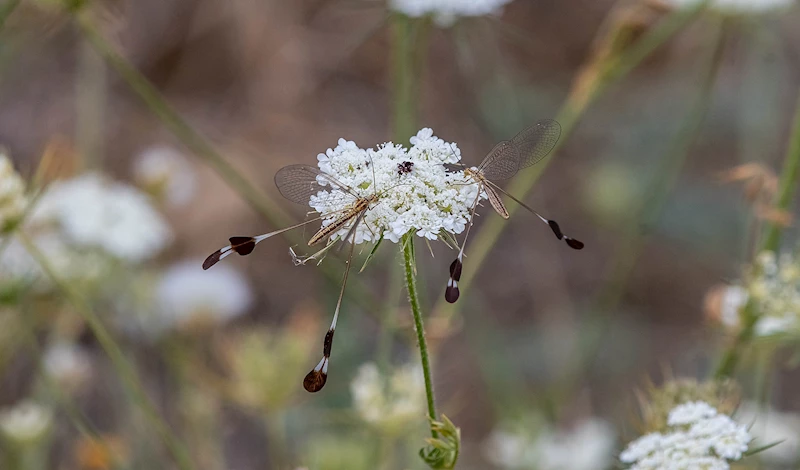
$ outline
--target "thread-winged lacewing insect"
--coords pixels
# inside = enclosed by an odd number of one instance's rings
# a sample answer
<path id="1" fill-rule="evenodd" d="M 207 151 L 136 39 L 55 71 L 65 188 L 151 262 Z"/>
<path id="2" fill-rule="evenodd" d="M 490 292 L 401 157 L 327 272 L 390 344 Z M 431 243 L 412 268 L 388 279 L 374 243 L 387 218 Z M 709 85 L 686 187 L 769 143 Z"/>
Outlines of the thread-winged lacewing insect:
<path id="1" fill-rule="evenodd" d="M 351 241 L 339 296 L 331 324 L 324 338 L 322 360 L 304 377 L 303 386 L 308 392 L 316 392 L 322 389 L 326 382 L 329 362 L 334 334 L 353 257 L 357 227 L 363 220 L 368 210 L 376 204 L 383 193 L 376 190 L 368 196 L 361 196 L 351 188 L 329 175 L 312 166 L 297 164 L 281 168 L 276 174 L 275 183 L 280 193 L 290 201 L 307 206 L 312 196 L 335 188 L 345 194 L 330 195 L 338 200 L 329 202 L 343 205 L 342 209 L 335 214 L 336 218 L 330 223 L 321 227 L 308 241 L 309 246 L 315 245 L 351 224 L 344 237 L 339 238 L 340 242 Z M 221 260 L 235 252 L 242 256 L 250 254 L 258 243 L 268 238 L 322 219 L 323 217 L 316 218 L 282 229 L 253 237 L 233 237 L 229 239 L 230 244 L 210 255 L 203 264 L 203 269 L 208 269 Z M 334 245 L 338 240 L 332 240 L 322 251 Z"/>
<path id="2" fill-rule="evenodd" d="M 569 247 L 579 250 L 585 247 L 583 243 L 564 234 L 556 221 L 544 217 L 527 205 L 498 186 L 495 182 L 511 178 L 520 170 L 533 165 L 542 160 L 555 146 L 561 134 L 561 128 L 557 121 L 547 119 L 539 121 L 522 131 L 509 141 L 502 141 L 495 145 L 479 165 L 474 168 L 461 167 L 466 178 L 479 185 L 478 195 L 472 205 L 470 218 L 462 244 L 457 257 L 450 266 L 450 274 L 445 293 L 445 299 L 452 304 L 458 300 L 460 293 L 458 286 L 463 266 L 463 255 L 470 229 L 473 223 L 481 191 L 485 192 L 492 207 L 503 219 L 509 219 L 509 214 L 502 200 L 500 193 L 506 195 L 548 225 L 559 240 L 564 240 Z"/>

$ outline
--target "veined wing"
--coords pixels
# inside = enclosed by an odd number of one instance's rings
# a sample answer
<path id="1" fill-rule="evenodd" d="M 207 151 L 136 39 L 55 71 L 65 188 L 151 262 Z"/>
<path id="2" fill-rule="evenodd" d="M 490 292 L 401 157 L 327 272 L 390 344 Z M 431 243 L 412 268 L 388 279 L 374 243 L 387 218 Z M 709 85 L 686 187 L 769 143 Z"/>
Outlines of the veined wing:
<path id="1" fill-rule="evenodd" d="M 540 161 L 551 152 L 560 138 L 561 130 L 560 124 L 554 120 L 547 119 L 539 121 L 535 124 L 516 135 L 511 142 L 518 154 L 519 162 L 519 170 L 534 165 Z"/>
<path id="2" fill-rule="evenodd" d="M 504 180 L 512 177 L 519 171 L 519 158 L 518 153 L 511 141 L 501 141 L 491 150 L 478 167 L 478 171 L 484 175 L 487 179 L 494 181 Z"/>
<path id="3" fill-rule="evenodd" d="M 561 128 L 557 121 L 549 120 L 542 120 L 520 132 L 510 141 L 503 141 L 497 144 L 487 156 L 478 168 L 487 179 L 496 181 L 507 179 L 514 176 L 519 170 L 535 164 L 544 158 L 554 148 L 560 137 Z"/>
<path id="4" fill-rule="evenodd" d="M 356 198 L 359 197 L 351 188 L 337 180 L 336 178 L 321 171 L 317 168 L 308 165 L 296 164 L 286 166 L 280 169 L 276 174 L 274 179 L 279 192 L 287 199 L 298 204 L 308 205 L 311 197 L 321 191 L 335 189 L 339 189 L 347 193 Z M 321 184 L 320 179 L 328 184 L 329 185 Z"/>

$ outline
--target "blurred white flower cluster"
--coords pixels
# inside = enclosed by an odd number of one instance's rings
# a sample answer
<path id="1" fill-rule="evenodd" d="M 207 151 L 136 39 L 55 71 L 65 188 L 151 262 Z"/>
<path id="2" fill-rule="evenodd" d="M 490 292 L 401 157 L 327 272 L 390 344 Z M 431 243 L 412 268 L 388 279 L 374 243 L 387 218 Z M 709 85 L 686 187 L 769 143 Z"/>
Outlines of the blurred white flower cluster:
<path id="1" fill-rule="evenodd" d="M 134 163 L 133 173 L 136 183 L 157 199 L 170 206 L 177 207 L 187 204 L 195 194 L 197 185 L 194 171 L 189 161 L 179 151 L 167 146 L 160 145 L 147 148 L 139 155 Z"/>
<path id="2" fill-rule="evenodd" d="M 70 180 L 55 182 L 44 194 L 34 210 L 31 221 L 35 224 L 55 224 L 70 243 L 86 248 L 98 248 L 124 261 L 139 262 L 152 258 L 171 242 L 172 232 L 163 217 L 154 209 L 147 196 L 135 188 L 124 183 L 112 181 L 97 173 L 86 173 Z"/>
<path id="3" fill-rule="evenodd" d="M 726 14 L 741 15 L 756 14 L 789 9 L 795 4 L 795 0 L 710 0 L 709 7 Z M 668 0 L 668 2 L 678 7 L 690 7 L 699 3 L 704 0 Z"/>
<path id="4" fill-rule="evenodd" d="M 212 271 L 204 271 L 200 268 L 201 260 L 192 259 L 177 263 L 168 268 L 159 281 L 156 290 L 157 305 L 161 312 L 163 320 L 170 326 L 188 326 L 200 324 L 213 324 L 226 322 L 244 313 L 253 303 L 253 295 L 247 281 L 241 273 L 232 267 L 223 265 Z"/>
<path id="5" fill-rule="evenodd" d="M 21 178 L 16 172 L 8 156 L 0 150 L 0 233 L 2 233 L 21 217 L 26 205 L 25 188 L 25 184 Z"/>
<path id="6" fill-rule="evenodd" d="M 247 279 L 234 267 L 223 265 L 212 271 L 202 271 L 199 260 L 191 258 L 171 264 L 156 272 L 142 272 L 128 283 L 125 287 L 113 300 L 117 310 L 116 325 L 132 337 L 147 340 L 155 340 L 170 332 L 202 333 L 241 315 L 253 304 L 254 296 Z"/>
<path id="7" fill-rule="evenodd" d="M 0 431 L 5 438 L 9 440 L 20 444 L 27 443 L 38 440 L 45 435 L 50 428 L 53 420 L 53 415 L 52 410 L 34 402 L 26 400 L 18 403 L 8 408 L 0 410 Z"/>
<path id="8" fill-rule="evenodd" d="M 697 401 L 678 405 L 670 411 L 667 422 L 668 430 L 664 432 L 654 432 L 641 437 L 630 443 L 620 456 L 621 461 L 631 465 L 631 470 L 678 470 L 689 469 L 726 470 L 730 468 L 729 462 L 739 460 L 752 439 L 745 426 L 738 424 L 727 415 L 719 413 L 717 409 L 705 402 Z"/>
<path id="9" fill-rule="evenodd" d="M 800 265 L 794 257 L 787 253 L 778 257 L 772 252 L 763 252 L 757 257 L 751 278 L 745 286 L 726 286 L 721 293 L 720 308 L 720 321 L 729 328 L 738 328 L 741 324 L 741 318 L 745 305 L 752 300 L 755 304 L 756 312 L 759 316 L 755 326 L 755 333 L 759 336 L 768 336 L 800 330 Z"/>
<path id="10" fill-rule="evenodd" d="M 451 26 L 460 16 L 480 16 L 494 14 L 499 14 L 503 6 L 512 0 L 390 0 L 388 5 L 391 9 L 412 17 L 431 15 L 438 25 L 444 27 Z"/>
<path id="11" fill-rule="evenodd" d="M 420 366 L 408 364 L 392 367 L 392 373 L 390 377 L 384 377 L 374 363 L 368 363 L 361 366 L 350 386 L 355 408 L 362 420 L 387 432 L 398 432 L 414 421 L 422 421 L 425 411 L 425 392 L 423 374 Z"/>
<path id="12" fill-rule="evenodd" d="M 456 235 L 465 229 L 471 208 L 478 194 L 478 185 L 464 183 L 465 179 L 462 171 L 448 172 L 443 165 L 460 162 L 460 152 L 456 146 L 434 136 L 432 129 L 424 128 L 411 138 L 411 148 L 387 143 L 375 149 L 361 149 L 353 142 L 340 139 L 337 147 L 318 155 L 318 165 L 321 171 L 332 176 L 355 191 L 360 196 L 380 195 L 379 201 L 368 211 L 355 233 L 355 244 L 374 241 L 382 236 L 396 243 L 405 234 L 414 229 L 419 236 L 436 240 L 442 230 Z M 310 205 L 324 217 L 323 226 L 331 224 L 341 212 L 353 202 L 353 197 L 338 188 L 311 196 Z M 333 236 L 346 237 L 348 230 L 346 226 Z"/>
<path id="13" fill-rule="evenodd" d="M 44 367 L 48 374 L 53 377 L 62 388 L 68 390 L 76 390 L 88 381 L 92 373 L 92 364 L 89 352 L 80 346 L 66 341 L 61 341 L 49 346 L 45 352 L 43 359 Z"/>
<path id="14" fill-rule="evenodd" d="M 523 430 L 495 430 L 486 441 L 484 449 L 487 459 L 496 466 L 508 469 L 523 469 L 536 468 L 540 470 L 602 470 L 607 469 L 612 460 L 616 437 L 615 433 L 611 425 L 605 421 L 597 418 L 591 418 L 579 423 L 568 430 L 556 430 L 544 425 L 534 434 L 530 435 Z"/>

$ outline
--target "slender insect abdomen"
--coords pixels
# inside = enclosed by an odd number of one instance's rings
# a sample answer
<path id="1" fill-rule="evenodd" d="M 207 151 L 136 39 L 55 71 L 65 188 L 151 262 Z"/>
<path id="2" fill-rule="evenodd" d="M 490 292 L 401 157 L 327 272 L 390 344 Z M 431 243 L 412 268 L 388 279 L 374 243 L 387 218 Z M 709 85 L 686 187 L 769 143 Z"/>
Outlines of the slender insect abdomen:
<path id="1" fill-rule="evenodd" d="M 351 208 L 329 225 L 323 227 L 308 241 L 308 245 L 312 246 L 318 243 L 337 231 L 349 221 L 355 217 L 369 205 L 370 200 L 365 198 L 357 200 L 353 208 Z"/>
<path id="2" fill-rule="evenodd" d="M 487 184 L 483 184 L 483 188 L 487 195 L 489 201 L 491 205 L 499 215 L 505 219 L 509 219 L 510 216 L 500 196 L 496 190 Z"/>

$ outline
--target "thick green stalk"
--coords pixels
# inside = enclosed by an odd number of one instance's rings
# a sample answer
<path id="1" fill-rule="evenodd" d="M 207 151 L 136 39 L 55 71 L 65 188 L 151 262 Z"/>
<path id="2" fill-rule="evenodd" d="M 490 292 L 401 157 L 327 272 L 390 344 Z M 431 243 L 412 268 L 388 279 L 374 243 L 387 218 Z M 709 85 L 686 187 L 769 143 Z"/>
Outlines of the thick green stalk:
<path id="1" fill-rule="evenodd" d="M 776 207 L 783 210 L 788 210 L 800 176 L 800 91 L 799 89 L 792 133 L 780 181 Z M 732 376 L 738 364 L 743 350 L 749 343 L 754 335 L 755 326 L 759 318 L 756 302 L 750 299 L 745 306 L 742 312 L 743 321 L 742 328 L 724 354 L 716 370 L 715 377 L 720 379 Z M 760 251 L 778 251 L 782 226 L 773 222 L 769 226 Z"/>
<path id="2" fill-rule="evenodd" d="M 800 92 L 799 90 L 797 100 L 791 137 L 780 179 L 779 190 L 775 204 L 776 208 L 785 211 L 789 211 L 800 177 Z M 774 222 L 768 225 L 763 245 L 763 250 L 768 251 L 778 251 L 783 225 Z"/>
<path id="3" fill-rule="evenodd" d="M 419 302 L 415 277 L 415 272 L 416 268 L 413 244 L 414 242 L 414 233 L 407 233 L 401 240 L 405 272 L 407 290 L 414 320 L 423 371 L 427 401 L 428 413 L 431 420 L 436 420 L 436 416 L 433 385 L 431 377 L 431 370 L 428 349 L 425 336 L 422 314 Z M 431 430 L 433 437 L 437 437 L 437 433 L 433 430 Z"/>
<path id="4" fill-rule="evenodd" d="M 593 85 L 582 99 L 568 99 L 555 118 L 562 126 L 561 139 L 552 151 L 553 155 L 568 138 L 589 106 L 613 83 L 625 76 L 660 46 L 695 19 L 703 9 L 705 2 L 701 2 L 696 7 L 686 10 L 680 10 L 670 16 L 639 40 L 620 56 L 603 64 Z M 470 268 L 464 270 L 459 285 L 462 291 L 468 291 L 485 259 L 507 225 L 504 219 L 492 216 L 484 224 L 481 230 L 476 236 L 470 248 L 468 261 Z M 519 173 L 511 182 L 507 189 L 511 193 L 522 199 L 531 190 L 554 157 L 550 157 L 533 168 Z M 463 303 L 448 304 L 441 298 L 434 309 L 437 316 L 450 317 Z M 508 205 L 508 212 L 513 215 L 518 209 L 517 204 Z"/>
<path id="5" fill-rule="evenodd" d="M 187 451 L 172 432 L 167 424 L 162 418 L 160 413 L 147 396 L 141 384 L 132 365 L 127 361 L 122 350 L 105 327 L 98 316 L 92 311 L 78 292 L 60 278 L 42 252 L 31 241 L 24 233 L 18 230 L 15 235 L 53 283 L 57 287 L 83 318 L 112 362 L 114 367 L 123 380 L 125 388 L 144 413 L 146 418 L 155 431 L 161 438 L 181 470 L 188 470 L 193 468 Z"/>

